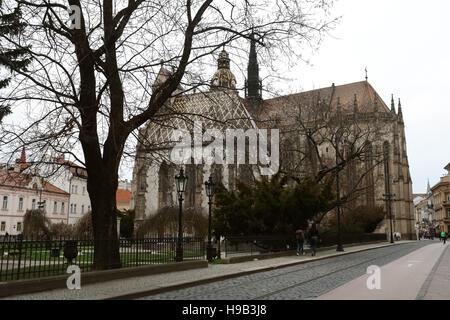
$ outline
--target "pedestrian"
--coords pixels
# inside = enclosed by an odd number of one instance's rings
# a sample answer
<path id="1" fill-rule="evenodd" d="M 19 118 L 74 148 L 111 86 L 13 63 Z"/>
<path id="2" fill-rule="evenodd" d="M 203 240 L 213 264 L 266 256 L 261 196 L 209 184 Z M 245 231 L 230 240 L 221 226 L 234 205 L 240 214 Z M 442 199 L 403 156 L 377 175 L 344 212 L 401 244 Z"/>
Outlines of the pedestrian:
<path id="1" fill-rule="evenodd" d="M 312 256 L 315 256 L 316 254 L 317 246 L 319 239 L 319 234 L 315 223 L 313 223 L 309 231 L 308 236 L 308 237 L 312 252 Z"/>
<path id="2" fill-rule="evenodd" d="M 299 229 L 297 230 L 296 231 L 297 249 L 297 256 L 305 254 L 304 253 L 303 249 L 305 237 L 303 231 L 304 230 Z"/>
<path id="3" fill-rule="evenodd" d="M 446 243 L 446 241 L 447 237 L 446 232 L 442 231 L 444 232 L 441 232 L 441 238 L 443 242 L 444 246 Z"/>

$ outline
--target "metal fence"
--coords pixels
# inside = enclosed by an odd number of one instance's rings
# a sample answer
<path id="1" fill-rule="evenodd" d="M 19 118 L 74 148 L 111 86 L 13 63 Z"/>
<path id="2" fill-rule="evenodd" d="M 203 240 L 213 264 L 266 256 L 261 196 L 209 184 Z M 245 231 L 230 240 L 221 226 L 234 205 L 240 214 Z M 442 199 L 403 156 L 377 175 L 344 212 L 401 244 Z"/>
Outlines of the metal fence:
<path id="1" fill-rule="evenodd" d="M 24 239 L 10 236 L 0 238 L 0 282 L 41 277 L 60 275 L 65 274 L 69 265 L 77 265 L 83 272 L 94 270 L 94 239 L 53 239 L 49 240 L 35 239 Z M 177 237 L 148 237 L 144 238 L 119 239 L 119 249 L 122 268 L 133 267 L 155 264 L 163 264 L 175 261 Z M 204 237 L 183 237 L 183 260 L 206 260 L 206 246 Z"/>
<path id="2" fill-rule="evenodd" d="M 290 250 L 295 248 L 295 237 L 291 237 L 281 236 L 273 235 L 275 236 L 229 236 L 225 237 L 224 243 L 225 251 L 225 256 L 246 255 L 256 255 L 264 253 L 284 251 Z"/>
<path id="3" fill-rule="evenodd" d="M 291 237 L 287 237 L 283 235 L 276 235 L 272 236 L 226 236 L 224 242 L 225 252 L 225 256 L 254 255 L 284 251 L 295 250 L 296 248 L 296 241 L 295 236 Z M 341 238 L 343 244 L 359 243 L 363 243 L 387 240 L 385 233 L 381 234 L 342 234 Z M 325 247 L 332 246 L 337 244 L 337 234 L 323 234 L 317 247 Z M 309 246 L 308 241 L 306 241 L 304 245 Z"/>

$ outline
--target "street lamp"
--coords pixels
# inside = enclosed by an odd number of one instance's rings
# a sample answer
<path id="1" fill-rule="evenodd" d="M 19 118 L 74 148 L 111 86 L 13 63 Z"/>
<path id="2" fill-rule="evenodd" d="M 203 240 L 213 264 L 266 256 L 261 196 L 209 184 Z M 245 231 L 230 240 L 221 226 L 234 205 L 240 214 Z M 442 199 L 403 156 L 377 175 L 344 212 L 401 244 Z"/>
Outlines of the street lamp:
<path id="1" fill-rule="evenodd" d="M 335 139 L 336 151 L 336 182 L 337 204 L 337 208 L 338 228 L 337 247 L 336 251 L 340 252 L 344 251 L 342 243 L 341 232 L 341 208 L 340 187 L 339 174 L 340 166 L 338 165 L 339 161 L 338 157 L 339 153 L 340 136 L 341 134 L 339 131 L 336 135 Z M 344 138 L 343 146 L 346 147 L 348 146 L 348 142 L 346 138 Z"/>
<path id="2" fill-rule="evenodd" d="M 185 192 L 187 183 L 188 177 L 184 175 L 184 172 L 182 167 L 179 174 L 175 176 L 176 183 L 176 187 L 179 199 L 179 220 L 178 235 L 176 251 L 176 259 L 174 259 L 178 262 L 183 261 L 182 235 L 182 209 L 183 193 Z"/>
<path id="3" fill-rule="evenodd" d="M 213 259 L 212 255 L 211 236 L 211 208 L 212 202 L 211 200 L 214 195 L 215 189 L 215 185 L 210 175 L 208 182 L 207 180 L 204 184 L 205 184 L 206 194 L 209 200 L 208 203 L 209 207 L 208 228 L 208 237 L 207 254 L 207 258 L 210 263 Z"/>

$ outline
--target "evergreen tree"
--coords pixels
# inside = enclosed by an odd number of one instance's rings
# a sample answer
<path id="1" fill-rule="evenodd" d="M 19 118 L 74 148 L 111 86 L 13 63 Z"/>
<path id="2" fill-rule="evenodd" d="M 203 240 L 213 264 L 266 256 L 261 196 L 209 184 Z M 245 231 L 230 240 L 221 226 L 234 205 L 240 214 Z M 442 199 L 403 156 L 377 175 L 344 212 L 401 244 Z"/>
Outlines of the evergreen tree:
<path id="1" fill-rule="evenodd" d="M 264 177 L 248 185 L 238 181 L 236 190 L 227 190 L 223 185 L 219 185 L 216 189 L 213 227 L 217 235 L 285 235 L 294 234 L 295 230 L 299 228 L 306 229 L 309 220 L 315 219 L 320 213 L 327 212 L 333 207 L 334 196 L 332 190 L 331 182 L 318 183 L 312 178 L 307 177 L 292 184 L 288 184 L 288 178 L 280 175 L 276 175 L 271 178 Z"/>
<path id="2" fill-rule="evenodd" d="M 2 35 L 15 35 L 18 39 L 26 26 L 26 25 L 21 18 L 21 11 L 19 6 L 11 10 L 5 6 L 2 0 L 0 0 L 0 39 L 2 39 L 0 42 L 0 67 L 4 67 L 10 71 L 15 70 L 26 70 L 27 65 L 29 64 L 31 60 L 28 56 L 27 52 L 29 48 L 18 45 L 11 44 L 3 39 Z M 11 112 L 9 104 L 0 103 L 0 123 L 3 118 Z M 0 89 L 7 87 L 11 81 L 11 77 L 4 78 L 0 78 Z"/>

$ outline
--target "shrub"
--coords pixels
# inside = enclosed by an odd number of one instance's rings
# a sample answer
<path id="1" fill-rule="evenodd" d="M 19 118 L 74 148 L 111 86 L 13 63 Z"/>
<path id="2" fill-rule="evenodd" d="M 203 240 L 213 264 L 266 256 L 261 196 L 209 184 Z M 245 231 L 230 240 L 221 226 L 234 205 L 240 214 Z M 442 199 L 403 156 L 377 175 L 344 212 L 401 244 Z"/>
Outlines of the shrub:
<path id="1" fill-rule="evenodd" d="M 23 236 L 27 238 L 37 237 L 41 238 L 43 237 L 49 239 L 51 236 L 50 226 L 51 224 L 49 219 L 45 217 L 45 211 L 38 209 L 33 210 L 27 210 L 24 217 L 23 224 Z"/>
<path id="2" fill-rule="evenodd" d="M 178 224 L 179 208 L 174 206 L 169 206 L 161 208 L 155 215 L 148 218 L 136 228 L 136 237 L 144 237 L 149 235 L 156 234 L 161 237 L 167 234 L 178 234 Z M 197 236 L 205 236 L 208 231 L 208 218 L 202 210 L 197 208 L 188 208 L 183 211 L 182 222 L 183 228 L 183 232 Z"/>
<path id="3" fill-rule="evenodd" d="M 124 212 L 118 212 L 118 214 L 121 218 L 120 223 L 120 236 L 126 238 L 131 238 L 133 235 L 134 231 L 134 227 L 135 211 L 133 210 L 128 210 Z"/>
<path id="4" fill-rule="evenodd" d="M 50 231 L 52 238 L 69 238 L 73 237 L 74 231 L 74 226 L 68 224 L 62 223 L 56 223 L 50 225 Z"/>
<path id="5" fill-rule="evenodd" d="M 73 228 L 73 236 L 76 238 L 92 238 L 93 236 L 92 216 L 92 212 L 89 212 L 79 219 Z"/>

